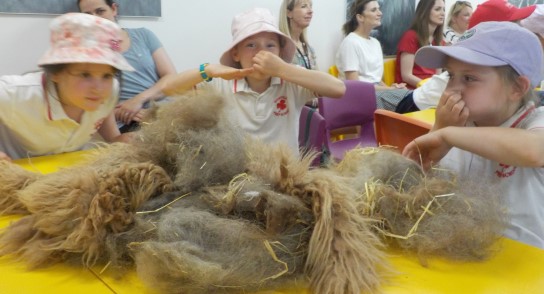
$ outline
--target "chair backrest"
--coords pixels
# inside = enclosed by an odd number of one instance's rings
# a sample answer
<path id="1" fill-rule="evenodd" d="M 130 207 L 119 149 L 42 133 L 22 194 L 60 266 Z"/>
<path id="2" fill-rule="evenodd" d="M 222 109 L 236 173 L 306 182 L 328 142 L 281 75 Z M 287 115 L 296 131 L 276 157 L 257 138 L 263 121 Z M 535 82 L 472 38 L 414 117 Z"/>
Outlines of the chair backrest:
<path id="1" fill-rule="evenodd" d="M 337 69 L 336 65 L 333 65 L 329 67 L 329 71 L 327 72 L 333 76 L 338 78 L 339 74 L 338 67 Z"/>
<path id="2" fill-rule="evenodd" d="M 316 109 L 306 106 L 304 106 L 301 112 L 299 123 L 299 147 L 303 150 L 313 150 L 319 152 L 323 152 L 324 147 L 325 143 L 325 120 L 319 113 Z M 321 161 L 321 156 L 318 156 L 312 165 L 319 165 Z"/>
<path id="3" fill-rule="evenodd" d="M 325 119 L 327 132 L 336 129 L 355 126 L 361 126 L 361 132 L 367 132 L 362 128 L 367 125 L 373 135 L 374 135 L 373 125 L 374 115 L 376 108 L 376 92 L 373 84 L 355 80 L 345 80 L 346 91 L 343 97 L 336 99 L 324 97 L 319 99 L 319 112 Z"/>
<path id="4" fill-rule="evenodd" d="M 390 86 L 395 80 L 395 66 L 396 58 L 392 57 L 394 58 L 389 58 L 384 60 L 384 67 L 383 80 L 386 85 Z"/>
<path id="5" fill-rule="evenodd" d="M 429 132 L 432 126 L 429 123 L 410 117 L 394 112 L 382 109 L 377 109 L 375 112 L 374 117 L 376 133 L 376 138 L 379 145 L 385 145 L 396 146 L 398 151 L 401 152 L 407 144 L 416 138 Z"/>
<path id="6" fill-rule="evenodd" d="M 341 160 L 347 151 L 358 146 L 364 147 L 377 146 L 374 128 L 374 112 L 376 109 L 376 96 L 374 84 L 355 80 L 345 80 L 346 91 L 343 97 L 336 99 L 324 97 L 319 98 L 319 110 L 325 121 L 326 130 L 325 145 L 330 153 L 331 157 L 337 160 Z M 359 129 L 359 133 L 354 139 L 352 133 L 354 129 Z M 339 136 L 345 130 L 349 131 L 346 136 Z M 341 138 L 341 140 L 332 141 L 333 133 L 335 138 Z"/>

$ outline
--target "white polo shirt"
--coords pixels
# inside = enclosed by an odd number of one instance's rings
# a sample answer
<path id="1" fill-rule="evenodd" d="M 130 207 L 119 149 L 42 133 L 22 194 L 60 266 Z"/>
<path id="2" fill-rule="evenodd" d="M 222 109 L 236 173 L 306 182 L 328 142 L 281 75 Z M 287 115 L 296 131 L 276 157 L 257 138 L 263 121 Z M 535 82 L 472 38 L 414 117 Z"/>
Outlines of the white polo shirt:
<path id="1" fill-rule="evenodd" d="M 457 171 L 462 175 L 476 179 L 487 178 L 496 183 L 506 192 L 505 197 L 507 207 L 511 217 L 509 226 L 504 233 L 506 237 L 536 246 L 544 249 L 544 167 L 539 168 L 510 166 L 481 157 L 474 154 L 454 147 L 441 161 L 441 165 Z M 532 104 L 521 109 L 500 127 L 512 127 L 530 130 L 544 130 L 544 107 L 535 108 Z"/>
<path id="2" fill-rule="evenodd" d="M 90 141 L 92 136 L 100 127 L 105 118 L 111 113 L 118 100 L 118 83 L 114 81 L 113 95 L 95 111 L 84 113 L 79 124 L 66 115 L 59 100 L 53 83 L 49 82 L 47 100 L 44 94 L 44 88 L 42 84 L 42 72 L 36 72 L 18 76 L 0 76 L 0 150 L 14 159 L 66 152 L 78 150 L 85 144 Z"/>
<path id="3" fill-rule="evenodd" d="M 317 96 L 312 91 L 292 83 L 287 82 L 277 77 L 272 77 L 270 87 L 260 94 L 250 89 L 245 79 L 233 80 L 214 79 L 208 83 L 199 83 L 198 88 L 209 85 L 219 91 L 227 101 L 226 107 L 231 111 L 239 126 L 249 134 L 264 141 L 269 143 L 276 142 L 282 142 L 288 144 L 298 155 L 299 149 L 298 143 L 299 123 L 300 113 L 305 103 Z"/>

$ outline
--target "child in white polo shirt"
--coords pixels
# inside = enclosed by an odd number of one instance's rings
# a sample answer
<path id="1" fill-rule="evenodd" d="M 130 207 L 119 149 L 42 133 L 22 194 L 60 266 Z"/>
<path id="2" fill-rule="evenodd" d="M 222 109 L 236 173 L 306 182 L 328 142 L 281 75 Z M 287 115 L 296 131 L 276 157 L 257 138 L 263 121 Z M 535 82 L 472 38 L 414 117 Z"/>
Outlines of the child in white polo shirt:
<path id="1" fill-rule="evenodd" d="M 40 59 L 39 65 L 43 68 L 43 72 L 30 73 L 20 76 L 0 76 L 0 159 L 15 159 L 78 150 L 91 140 L 93 133 L 98 132 L 108 142 L 129 140 L 129 136 L 122 136 L 116 126 L 112 112 L 118 100 L 118 83 L 115 78 L 119 70 L 133 70 L 119 51 L 120 29 L 115 23 L 98 17 L 79 13 L 69 13 L 56 18 L 51 24 L 51 47 Z"/>
<path id="2" fill-rule="evenodd" d="M 488 178 L 504 189 L 511 220 L 505 236 L 539 247 L 544 249 L 544 107 L 536 107 L 533 88 L 541 81 L 541 70 L 543 62 L 543 53 L 538 38 L 528 30 L 510 22 L 483 22 L 470 29 L 461 36 L 458 42 L 450 46 L 423 47 L 416 53 L 415 60 L 420 65 L 433 68 L 444 68 L 449 74 L 449 82 L 437 106 L 435 128 L 429 133 L 416 139 L 405 147 L 403 154 L 428 168 L 435 163 L 458 172 L 462 176 L 478 179 Z"/>
<path id="3" fill-rule="evenodd" d="M 273 16 L 267 9 L 255 8 L 238 15 L 233 19 L 232 26 L 233 42 L 222 56 L 219 64 L 202 64 L 200 68 L 186 71 L 161 81 L 164 94 L 171 95 L 191 88 L 204 81 L 220 91 L 227 101 L 227 105 L 235 112 L 239 125 L 250 134 L 267 142 L 282 142 L 287 144 L 298 154 L 298 136 L 300 112 L 305 103 L 317 96 L 325 96 L 335 98 L 341 97 L 346 90 L 343 82 L 325 73 L 308 69 L 291 64 L 296 48 L 292 40 L 278 30 Z"/>

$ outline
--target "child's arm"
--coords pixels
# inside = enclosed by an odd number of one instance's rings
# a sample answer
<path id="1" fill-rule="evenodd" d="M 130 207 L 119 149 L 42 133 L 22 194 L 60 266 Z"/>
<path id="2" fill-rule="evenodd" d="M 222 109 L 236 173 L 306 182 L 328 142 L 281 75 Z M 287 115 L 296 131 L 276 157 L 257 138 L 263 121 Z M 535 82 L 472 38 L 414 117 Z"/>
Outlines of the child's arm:
<path id="1" fill-rule="evenodd" d="M 415 54 L 407 53 L 408 52 L 403 52 L 400 56 L 400 70 L 401 76 L 403 81 L 415 88 L 417 87 L 417 85 L 421 80 L 422 79 L 418 77 L 413 74 L 413 69 L 415 62 Z"/>
<path id="2" fill-rule="evenodd" d="M 178 94 L 187 91 L 204 80 L 199 70 L 195 68 L 173 75 L 166 76 L 158 82 L 160 88 L 163 93 L 168 96 Z M 253 72 L 253 68 L 243 69 L 239 69 L 226 66 L 219 64 L 209 64 L 204 69 L 207 76 L 213 78 L 221 78 L 226 80 L 239 79 L 244 77 Z"/>
<path id="3" fill-rule="evenodd" d="M 254 65 L 254 69 L 270 76 L 275 76 L 308 89 L 314 92 L 320 96 L 324 96 L 332 98 L 339 98 L 343 96 L 345 92 L 345 86 L 342 81 L 326 73 L 314 70 L 309 70 L 305 68 L 284 62 L 279 56 L 267 51 L 261 51 L 253 57 Z"/>
<path id="4" fill-rule="evenodd" d="M 530 130 L 500 127 L 446 127 L 431 132 L 416 139 L 407 145 L 402 154 L 421 164 L 426 170 L 430 167 L 432 163 L 437 163 L 445 156 L 452 147 L 456 147 L 478 155 L 485 158 L 508 165 L 531 167 L 540 167 L 544 166 L 544 130 Z"/>
<path id="5" fill-rule="evenodd" d="M 106 142 L 110 143 L 117 142 L 128 142 L 132 139 L 133 133 L 129 133 L 121 134 L 117 126 L 115 119 L 113 111 L 104 121 L 98 130 L 98 132 Z"/>

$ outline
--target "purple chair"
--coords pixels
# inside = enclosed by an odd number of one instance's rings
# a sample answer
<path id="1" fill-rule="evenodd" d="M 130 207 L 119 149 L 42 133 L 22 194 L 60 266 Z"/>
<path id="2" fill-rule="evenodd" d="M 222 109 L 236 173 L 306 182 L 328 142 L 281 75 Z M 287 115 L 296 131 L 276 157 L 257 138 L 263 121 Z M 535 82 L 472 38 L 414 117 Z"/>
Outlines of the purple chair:
<path id="1" fill-rule="evenodd" d="M 376 109 L 376 92 L 373 84 L 365 82 L 353 80 L 345 80 L 346 90 L 344 96 L 339 99 L 328 98 L 326 97 L 319 98 L 319 111 L 326 121 L 326 130 L 325 145 L 334 159 L 339 160 L 343 159 L 345 152 L 358 146 L 365 147 L 371 146 L 375 147 L 377 144 L 374 127 L 374 113 Z M 341 140 L 333 141 L 331 135 L 331 131 L 351 127 L 360 127 L 359 133 L 354 135 L 356 138 L 346 138 Z"/>
<path id="2" fill-rule="evenodd" d="M 313 166 L 318 166 L 324 161 L 322 161 L 327 154 L 323 154 L 325 143 L 325 119 L 321 116 L 317 110 L 307 106 L 304 106 L 301 112 L 299 123 L 299 146 L 303 154 L 309 150 L 322 153 L 312 163 Z"/>

